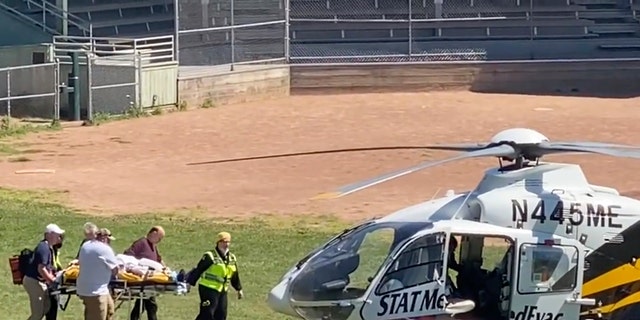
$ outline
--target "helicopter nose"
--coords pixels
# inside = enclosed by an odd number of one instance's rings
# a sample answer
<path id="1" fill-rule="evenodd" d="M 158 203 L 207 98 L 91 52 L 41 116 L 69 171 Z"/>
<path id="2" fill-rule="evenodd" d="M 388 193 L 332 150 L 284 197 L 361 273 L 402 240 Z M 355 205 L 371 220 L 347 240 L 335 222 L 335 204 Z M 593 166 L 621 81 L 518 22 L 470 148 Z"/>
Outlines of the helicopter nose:
<path id="1" fill-rule="evenodd" d="M 293 316 L 299 318 L 299 316 L 293 309 L 290 304 L 289 299 L 287 288 L 288 281 L 284 280 L 272 289 L 268 295 L 267 300 L 267 305 L 274 311 L 279 313 L 288 315 Z"/>

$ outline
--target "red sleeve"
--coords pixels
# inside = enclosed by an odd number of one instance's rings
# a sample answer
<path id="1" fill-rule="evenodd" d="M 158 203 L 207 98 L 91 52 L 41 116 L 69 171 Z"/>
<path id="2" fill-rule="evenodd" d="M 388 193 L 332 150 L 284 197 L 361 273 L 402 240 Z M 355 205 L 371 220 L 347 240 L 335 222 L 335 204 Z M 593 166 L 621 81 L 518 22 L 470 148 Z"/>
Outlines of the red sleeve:
<path id="1" fill-rule="evenodd" d="M 143 243 L 141 240 L 137 240 L 127 249 L 124 252 L 125 255 L 128 255 L 136 257 L 140 256 L 141 251 L 143 251 L 143 246 L 142 248 Z"/>

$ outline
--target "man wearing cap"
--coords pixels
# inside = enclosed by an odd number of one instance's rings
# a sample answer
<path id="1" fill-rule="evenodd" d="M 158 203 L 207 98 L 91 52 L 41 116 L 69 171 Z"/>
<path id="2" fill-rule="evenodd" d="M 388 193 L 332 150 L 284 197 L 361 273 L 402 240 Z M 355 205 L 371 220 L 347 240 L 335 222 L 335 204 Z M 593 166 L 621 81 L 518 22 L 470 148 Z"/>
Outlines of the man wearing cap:
<path id="1" fill-rule="evenodd" d="M 80 267 L 79 274 L 76 283 L 76 293 L 84 303 L 84 320 L 92 319 L 111 320 L 115 312 L 115 305 L 110 293 L 109 286 L 111 280 L 114 275 L 117 275 L 120 270 L 114 251 L 108 244 L 109 241 L 112 237 L 108 229 L 104 228 L 96 234 L 96 239 L 87 241 L 81 246 L 78 260 Z"/>
<path id="2" fill-rule="evenodd" d="M 50 224 L 46 226 L 44 233 L 44 239 L 40 241 L 34 250 L 33 256 L 29 265 L 25 271 L 25 275 L 23 279 L 23 286 L 29 297 L 31 313 L 28 320 L 41 320 L 48 312 L 51 306 L 51 301 L 48 292 L 48 286 L 55 281 L 53 246 L 59 244 L 65 231 L 55 224 Z"/>
<path id="3" fill-rule="evenodd" d="M 107 244 L 107 245 L 111 245 L 111 241 L 116 240 L 116 238 L 112 236 L 112 234 L 110 230 L 106 228 L 100 228 L 97 234 L 96 233 L 96 238 L 100 241 Z"/>
<path id="4" fill-rule="evenodd" d="M 217 236 L 216 248 L 212 251 L 205 252 L 195 269 L 190 272 L 187 278 L 187 282 L 192 286 L 199 282 L 198 290 L 200 299 L 200 311 L 196 319 L 199 320 L 226 320 L 227 316 L 227 304 L 228 300 L 227 295 L 229 284 L 237 291 L 238 299 L 243 299 L 243 293 L 237 266 L 237 261 L 235 255 L 229 252 L 229 247 L 231 240 L 231 235 L 227 232 L 220 232 Z"/>
<path id="5" fill-rule="evenodd" d="M 165 230 L 160 226 L 154 226 L 148 231 L 146 236 L 135 241 L 129 248 L 124 251 L 125 255 L 133 256 L 137 259 L 145 258 L 159 263 L 164 265 L 162 258 L 158 251 L 157 246 L 165 236 Z M 137 298 L 130 316 L 130 320 L 139 320 L 141 312 L 141 301 L 147 313 L 147 320 L 157 320 L 157 311 L 158 307 L 154 296 L 149 298 L 142 300 Z"/>
<path id="6" fill-rule="evenodd" d="M 60 251 L 64 241 L 64 235 L 60 235 L 60 242 L 52 247 L 53 253 L 53 272 L 56 273 L 63 270 L 63 267 L 59 259 Z M 59 296 L 57 295 L 50 295 L 50 307 L 45 317 L 45 320 L 56 320 L 58 312 Z"/>

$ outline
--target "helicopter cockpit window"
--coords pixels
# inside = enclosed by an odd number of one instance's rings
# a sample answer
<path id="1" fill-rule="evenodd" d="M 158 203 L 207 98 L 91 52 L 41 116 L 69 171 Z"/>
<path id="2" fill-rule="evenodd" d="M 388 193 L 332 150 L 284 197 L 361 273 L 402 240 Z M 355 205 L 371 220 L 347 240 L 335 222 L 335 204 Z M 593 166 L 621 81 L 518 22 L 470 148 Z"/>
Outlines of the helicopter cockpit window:
<path id="1" fill-rule="evenodd" d="M 416 286 L 441 279 L 443 274 L 443 265 L 446 254 L 445 245 L 445 233 L 438 233 L 429 235 L 415 241 L 400 254 L 389 268 L 381 281 L 376 291 L 376 295 L 383 295 L 391 292 Z"/>
<path id="2" fill-rule="evenodd" d="M 310 258 L 302 268 L 301 272 L 293 281 L 291 285 L 291 298 L 296 301 L 329 301 L 355 299 L 363 295 L 370 284 L 369 279 L 375 277 L 379 270 L 395 247 L 402 243 L 417 232 L 431 225 L 427 222 L 385 222 L 370 224 L 354 230 L 336 238 L 320 250 L 318 254 Z"/>
<path id="3" fill-rule="evenodd" d="M 520 265 L 518 286 L 518 290 L 520 294 L 558 291 L 569 291 L 575 288 L 577 277 L 578 249 L 572 246 L 549 245 L 533 244 L 524 244 L 521 246 L 520 259 Z"/>

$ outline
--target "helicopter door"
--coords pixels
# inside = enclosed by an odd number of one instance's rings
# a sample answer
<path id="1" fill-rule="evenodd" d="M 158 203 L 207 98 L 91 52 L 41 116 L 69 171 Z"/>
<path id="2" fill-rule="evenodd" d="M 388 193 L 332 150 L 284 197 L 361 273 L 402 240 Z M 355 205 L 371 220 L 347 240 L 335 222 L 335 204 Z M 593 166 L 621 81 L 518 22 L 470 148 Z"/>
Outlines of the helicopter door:
<path id="1" fill-rule="evenodd" d="M 583 247 L 578 241 L 569 238 L 555 239 L 545 239 L 537 237 L 530 239 L 519 239 L 517 285 L 512 287 L 513 293 L 510 314 L 510 319 L 522 320 L 527 319 L 548 319 L 552 320 L 567 319 L 579 319 L 581 304 L 586 300 L 580 299 L 584 261 L 584 252 Z"/>
<path id="2" fill-rule="evenodd" d="M 408 241 L 394 256 L 392 261 L 382 268 L 372 284 L 373 288 L 361 310 L 361 319 L 397 319 L 442 314 L 445 306 L 445 286 L 446 254 L 445 245 L 446 233 L 438 232 L 415 238 Z"/>

